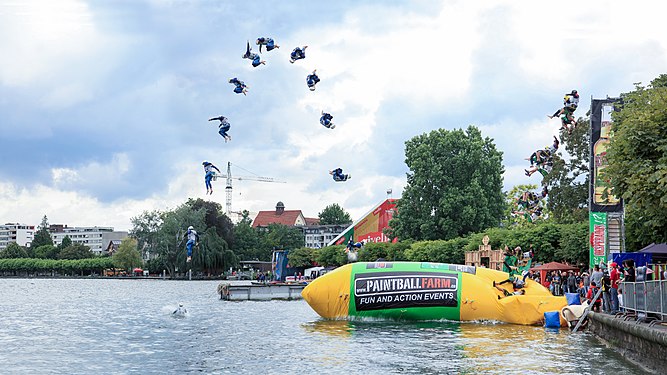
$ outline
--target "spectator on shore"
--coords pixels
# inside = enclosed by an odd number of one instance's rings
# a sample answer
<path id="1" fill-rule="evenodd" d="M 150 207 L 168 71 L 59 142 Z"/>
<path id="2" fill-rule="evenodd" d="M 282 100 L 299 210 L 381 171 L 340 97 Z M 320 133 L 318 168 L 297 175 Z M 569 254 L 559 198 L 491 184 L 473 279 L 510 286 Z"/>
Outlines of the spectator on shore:
<path id="1" fill-rule="evenodd" d="M 617 264 L 613 261 L 611 264 L 610 280 L 611 284 L 610 286 L 611 308 L 611 313 L 615 313 L 619 311 L 619 301 L 618 290 L 620 278 L 620 274 L 617 268 Z"/>
<path id="2" fill-rule="evenodd" d="M 586 272 L 585 271 L 582 275 L 583 290 L 581 294 L 582 294 L 583 297 L 587 293 L 588 289 L 590 286 L 590 277 L 588 273 Z"/>
<path id="3" fill-rule="evenodd" d="M 561 294 L 561 277 L 559 271 L 554 271 L 552 278 L 550 289 L 551 293 L 555 296 L 560 296 Z"/>
<path id="4" fill-rule="evenodd" d="M 569 275 L 567 281 L 567 292 L 570 293 L 576 293 L 578 289 L 576 277 L 573 271 L 569 271 Z"/>
<path id="5" fill-rule="evenodd" d="M 595 265 L 593 271 L 590 276 L 590 279 L 591 283 L 594 282 L 598 288 L 601 284 L 603 276 L 603 274 L 600 270 L 600 267 L 597 265 Z"/>
<path id="6" fill-rule="evenodd" d="M 611 295 L 610 297 L 611 282 L 610 277 L 606 269 L 603 274 L 602 283 L 601 287 L 603 291 L 602 295 L 603 299 L 603 311 L 606 313 L 611 313 Z"/>
<path id="7" fill-rule="evenodd" d="M 592 310 L 595 312 L 600 312 L 600 308 L 602 301 L 603 300 L 599 297 L 594 302 L 593 300 L 598 292 L 599 288 L 595 282 L 591 281 L 590 287 L 587 293 L 586 298 L 588 300 L 589 304 L 592 304 Z"/>
<path id="8" fill-rule="evenodd" d="M 624 281 L 627 282 L 634 282 L 636 281 L 636 277 L 634 260 L 630 259 L 626 259 L 623 263 L 625 267 L 624 274 Z"/>

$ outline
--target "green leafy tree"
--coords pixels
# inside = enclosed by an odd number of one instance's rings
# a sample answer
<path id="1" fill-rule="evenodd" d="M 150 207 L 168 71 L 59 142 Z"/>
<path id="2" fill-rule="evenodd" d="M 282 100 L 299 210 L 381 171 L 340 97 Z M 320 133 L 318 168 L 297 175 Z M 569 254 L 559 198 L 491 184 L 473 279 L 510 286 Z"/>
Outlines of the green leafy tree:
<path id="1" fill-rule="evenodd" d="M 564 148 L 570 158 L 566 160 L 557 155 L 554 158 L 554 165 L 550 174 L 543 179 L 543 184 L 549 187 L 549 195 L 547 201 L 547 207 L 550 215 L 557 223 L 575 223 L 588 221 L 588 197 L 590 173 L 589 169 L 590 147 L 590 118 L 579 118 L 576 126 L 571 135 L 561 129 L 560 138 L 560 148 Z"/>
<path id="2" fill-rule="evenodd" d="M 36 232 L 32 242 L 31 243 L 31 248 L 37 248 L 44 245 L 53 245 L 53 240 L 50 234 L 49 229 L 49 225 L 48 220 L 46 214 L 44 216 L 37 232 Z"/>
<path id="3" fill-rule="evenodd" d="M 34 255 L 36 258 L 47 259 L 58 259 L 60 250 L 55 246 L 51 244 L 51 245 L 46 244 L 48 245 L 43 245 L 38 247 L 34 249 Z"/>
<path id="4" fill-rule="evenodd" d="M 315 249 L 304 247 L 292 250 L 290 250 L 288 255 L 289 263 L 290 267 L 300 268 L 301 267 L 306 268 L 312 266 L 315 261 L 316 254 Z"/>
<path id="5" fill-rule="evenodd" d="M 131 237 L 127 237 L 121 241 L 117 251 L 112 256 L 115 264 L 120 268 L 130 271 L 134 268 L 142 266 L 142 259 L 141 254 L 137 248 L 138 244 L 137 240 Z"/>
<path id="6" fill-rule="evenodd" d="M 224 240 L 229 248 L 234 248 L 234 226 L 230 218 L 223 213 L 222 207 L 219 203 L 211 201 L 205 201 L 200 198 L 196 199 L 189 199 L 186 204 L 191 207 L 195 211 L 201 209 L 205 209 L 205 223 L 207 228 L 214 228 L 218 236 Z"/>
<path id="7" fill-rule="evenodd" d="M 153 258 L 153 255 L 158 254 L 158 234 L 160 227 L 162 224 L 162 213 L 157 210 L 145 211 L 137 217 L 131 217 L 132 228 L 129 233 L 129 235 L 138 240 L 138 248 L 142 253 L 142 257 L 145 259 Z"/>
<path id="8" fill-rule="evenodd" d="M 316 254 L 317 254 L 317 263 L 324 267 L 328 267 L 332 266 L 335 267 L 343 265 L 347 263 L 347 256 L 345 252 L 345 246 L 339 245 L 332 246 L 328 246 L 318 250 Z"/>
<path id="9" fill-rule="evenodd" d="M 318 214 L 319 220 L 321 225 L 346 225 L 352 223 L 350 215 L 340 206 L 336 202 L 327 206 Z"/>
<path id="10" fill-rule="evenodd" d="M 0 251 L 0 258 L 29 258 L 29 255 L 25 248 L 19 245 L 15 242 L 10 242 L 4 250 Z"/>
<path id="11" fill-rule="evenodd" d="M 480 131 L 473 125 L 464 130 L 448 130 L 440 129 L 414 137 L 406 142 L 406 163 L 410 171 L 407 177 L 408 183 L 397 206 L 397 212 L 390 224 L 394 235 L 401 239 L 428 240 L 433 239 L 450 239 L 499 225 L 505 208 L 505 198 L 502 192 L 502 153 L 498 151 L 490 138 L 483 138 Z"/>
<path id="12" fill-rule="evenodd" d="M 261 251 L 260 250 L 261 247 L 260 242 L 260 236 L 257 230 L 251 226 L 251 221 L 242 219 L 234 228 L 234 235 L 235 241 L 233 250 L 240 260 L 259 260 Z"/>
<path id="13" fill-rule="evenodd" d="M 609 180 L 613 194 L 623 198 L 626 212 L 626 232 L 628 236 L 626 243 L 629 248 L 635 248 L 654 242 L 667 242 L 667 75 L 663 74 L 646 87 L 636 85 L 635 90 L 622 96 L 624 102 L 619 111 L 612 114 L 614 125 L 610 144 L 607 150 L 608 165 L 604 170 L 604 178 Z"/>
<path id="14" fill-rule="evenodd" d="M 269 261 L 271 258 L 272 251 L 275 249 L 294 249 L 302 247 L 305 245 L 305 240 L 302 232 L 300 228 L 287 226 L 280 224 L 269 224 L 267 231 L 262 233 L 261 238 L 262 244 L 260 256 L 260 260 Z"/>
<path id="15" fill-rule="evenodd" d="M 72 245 L 72 241 L 70 237 L 67 235 L 65 235 L 65 236 L 61 242 L 58 246 L 59 251 L 61 251 L 66 248 L 71 246 Z"/>
<path id="16" fill-rule="evenodd" d="M 73 244 L 66 247 L 61 250 L 59 256 L 60 259 L 67 259 L 71 260 L 93 258 L 94 254 L 90 249 L 90 248 L 82 244 Z"/>

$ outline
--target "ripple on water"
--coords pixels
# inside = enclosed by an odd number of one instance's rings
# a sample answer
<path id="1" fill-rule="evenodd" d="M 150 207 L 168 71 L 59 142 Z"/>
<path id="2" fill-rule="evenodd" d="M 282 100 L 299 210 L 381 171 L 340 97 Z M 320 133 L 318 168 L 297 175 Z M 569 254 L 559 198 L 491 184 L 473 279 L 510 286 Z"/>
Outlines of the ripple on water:
<path id="1" fill-rule="evenodd" d="M 570 334 L 564 330 L 553 332 L 540 327 L 527 327 L 491 322 L 463 323 L 445 321 L 403 322 L 361 319 L 329 321 L 319 318 L 304 301 L 230 302 L 219 300 L 216 290 L 218 282 L 192 281 L 74 279 L 70 280 L 0 279 L 0 308 L 4 315 L 0 327 L 0 359 L 5 373 L 66 373 L 70 374 L 94 372 L 155 374 L 196 372 L 217 374 L 230 373 L 260 373 L 275 374 L 313 372 L 320 374 L 366 374 L 407 373 L 411 374 L 476 373 L 503 374 L 511 373 L 544 374 L 557 373 L 588 374 L 616 373 L 622 367 L 624 375 L 642 373 L 586 334 Z M 181 301 L 189 312 L 182 320 L 173 318 L 170 311 Z"/>

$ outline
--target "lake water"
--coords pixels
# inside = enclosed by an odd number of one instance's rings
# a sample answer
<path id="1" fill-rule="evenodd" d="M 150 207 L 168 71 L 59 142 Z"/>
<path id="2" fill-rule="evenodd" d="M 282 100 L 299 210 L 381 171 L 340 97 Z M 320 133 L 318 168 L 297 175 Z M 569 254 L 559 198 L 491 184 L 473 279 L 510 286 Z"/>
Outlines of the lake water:
<path id="1" fill-rule="evenodd" d="M 110 280 L 96 279 L 0 279 L 0 367 L 3 374 L 73 374 L 96 373 L 119 374 L 241 373 L 264 374 L 374 374 L 397 373 L 430 374 L 609 374 L 613 373 L 642 374 L 641 370 L 625 361 L 588 334 L 571 334 L 566 330 L 550 330 L 545 328 L 486 323 L 362 321 L 324 321 L 304 301 L 232 302 L 220 300 L 216 290 L 219 281 Z M 184 318 L 175 318 L 171 313 L 181 301 L 189 312 Z"/>

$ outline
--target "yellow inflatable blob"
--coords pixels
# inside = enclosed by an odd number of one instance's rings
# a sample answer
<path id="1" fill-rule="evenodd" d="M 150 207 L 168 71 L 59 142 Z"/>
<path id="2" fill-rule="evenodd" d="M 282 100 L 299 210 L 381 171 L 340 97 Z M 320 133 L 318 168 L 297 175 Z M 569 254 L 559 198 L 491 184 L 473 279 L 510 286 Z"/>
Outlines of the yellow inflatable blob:
<path id="1" fill-rule="evenodd" d="M 544 312 L 559 311 L 567 304 L 565 297 L 554 297 L 545 287 L 528 279 L 516 295 L 509 273 L 477 267 L 425 262 L 360 262 L 343 266 L 314 280 L 302 291 L 302 296 L 317 313 L 326 319 L 344 319 L 352 317 L 368 317 L 415 320 L 445 319 L 459 321 L 489 320 L 526 325 L 535 325 L 544 323 Z M 563 327 L 566 322 L 562 320 Z"/>

